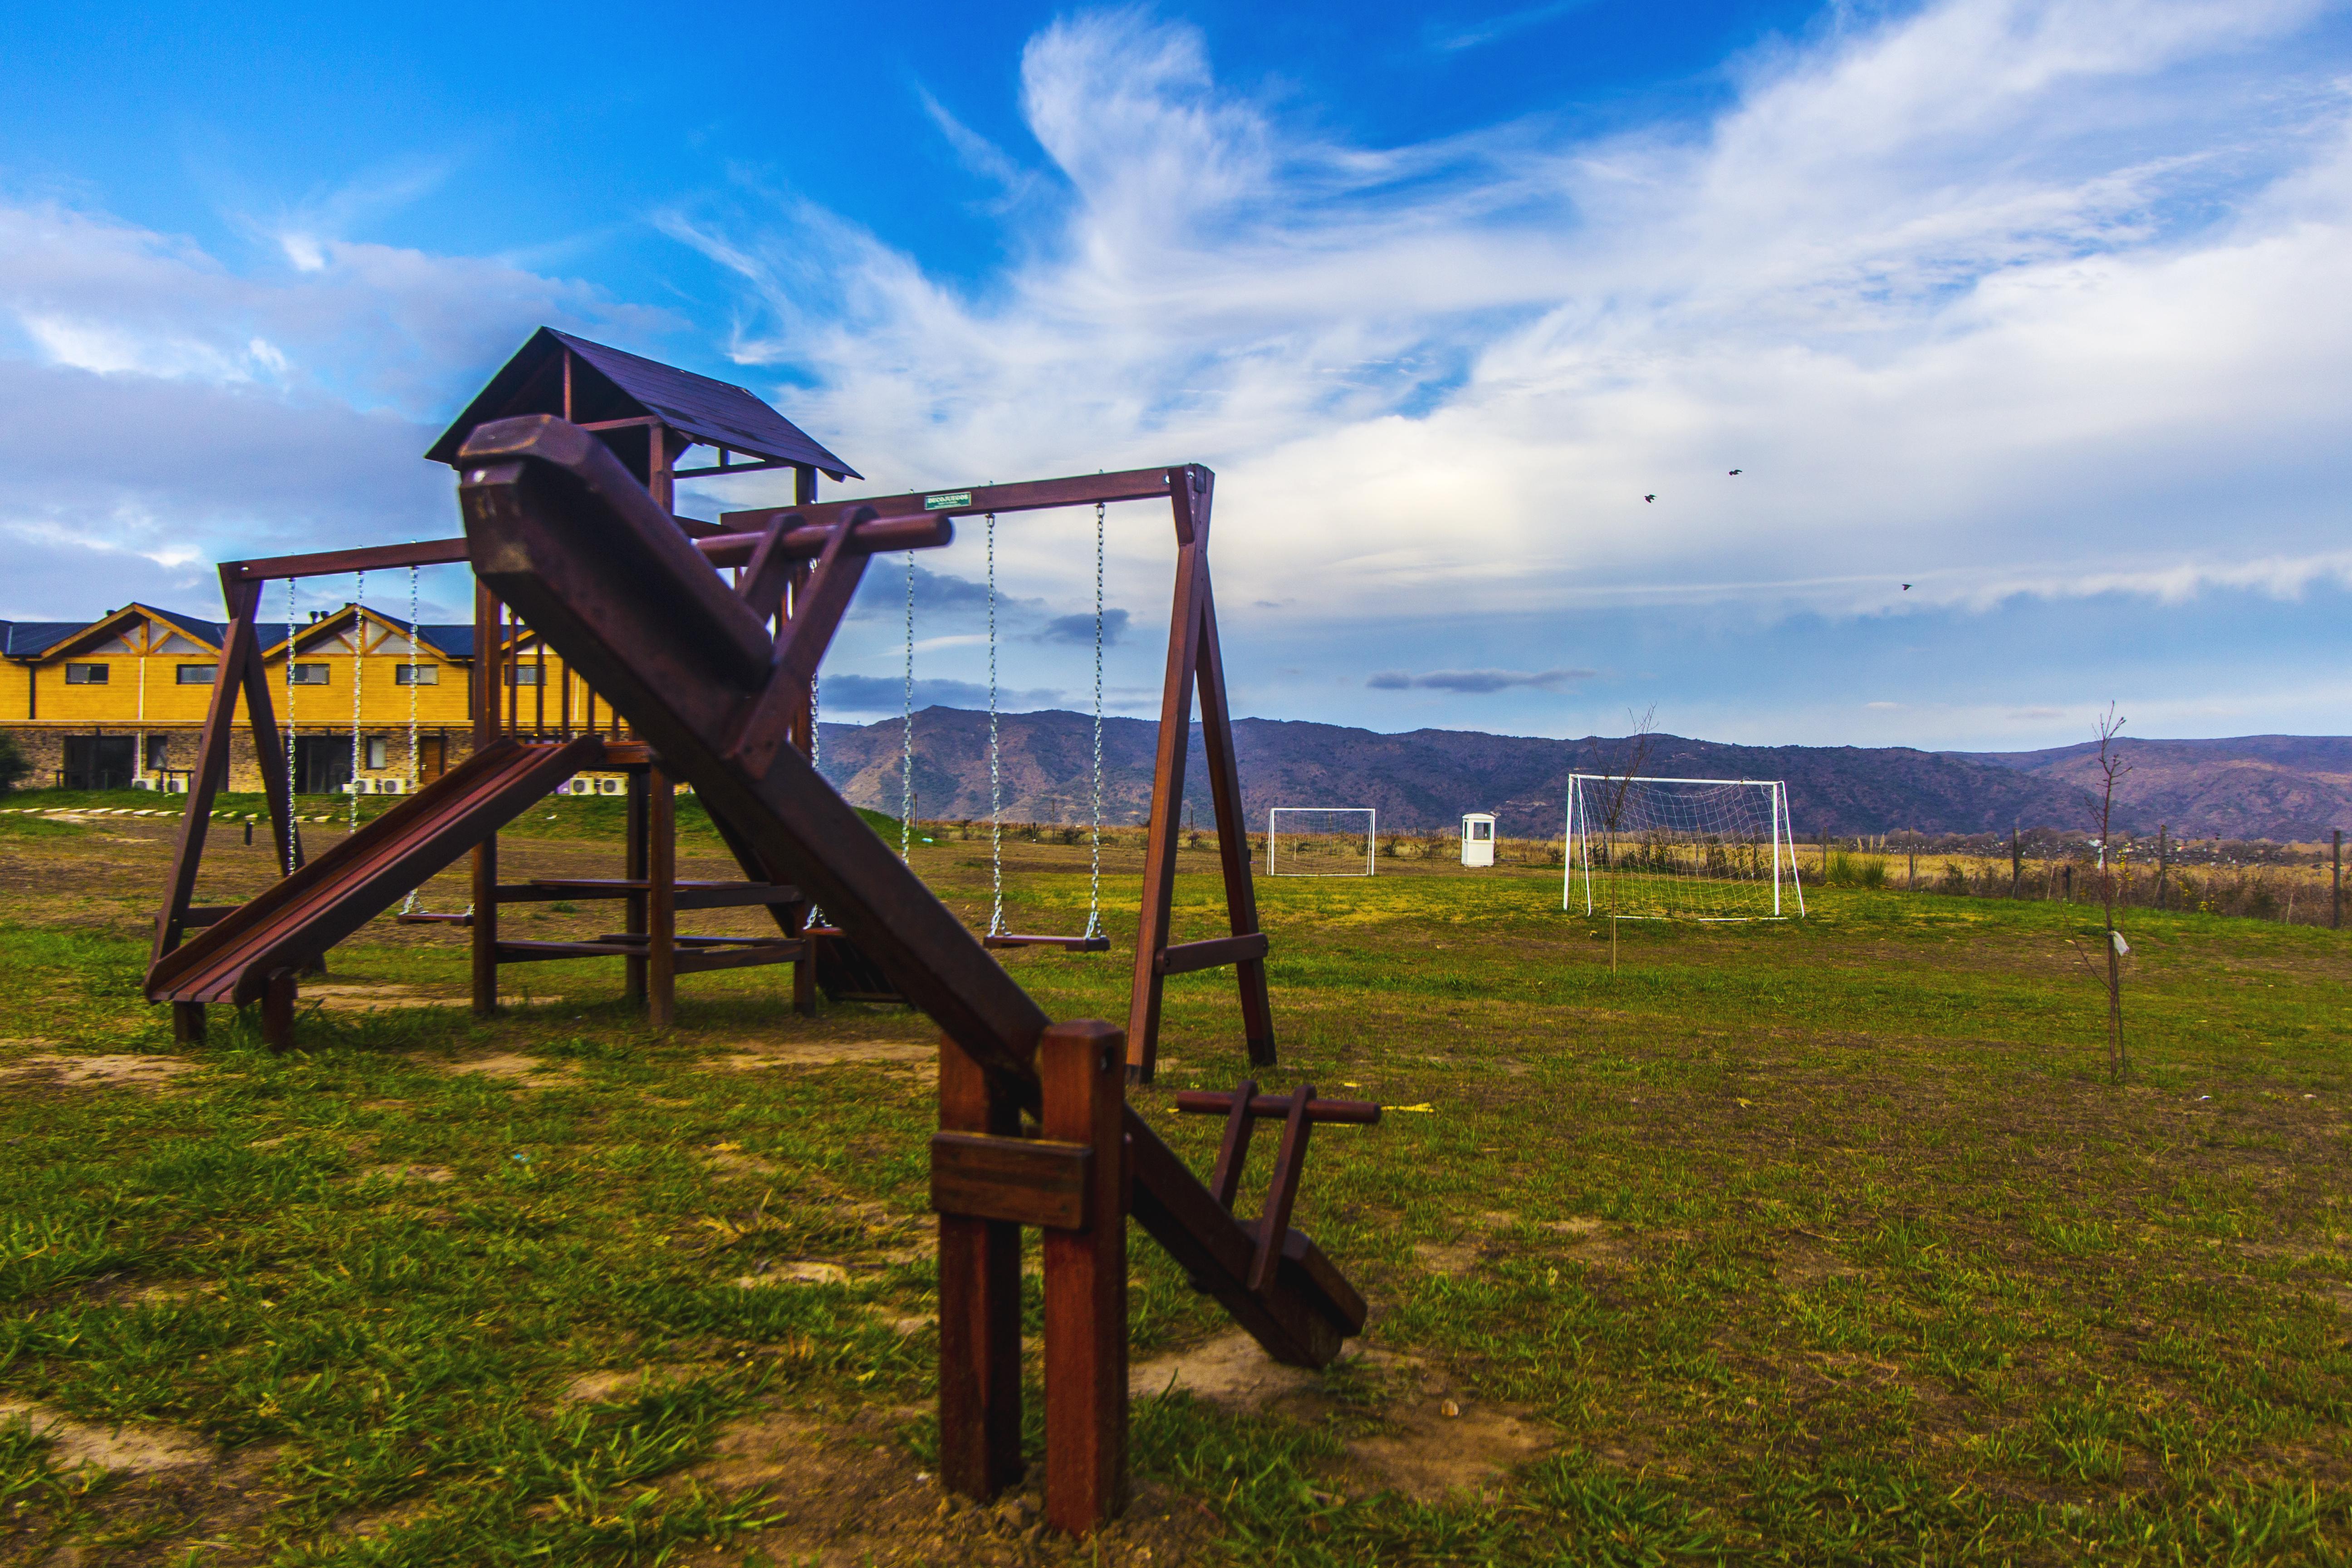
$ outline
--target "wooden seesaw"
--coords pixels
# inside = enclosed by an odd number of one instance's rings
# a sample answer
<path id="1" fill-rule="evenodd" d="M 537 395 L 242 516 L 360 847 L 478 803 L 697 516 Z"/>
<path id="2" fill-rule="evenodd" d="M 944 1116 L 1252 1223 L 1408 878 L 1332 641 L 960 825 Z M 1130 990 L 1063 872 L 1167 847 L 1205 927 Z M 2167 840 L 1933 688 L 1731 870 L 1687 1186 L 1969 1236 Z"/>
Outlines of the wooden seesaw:
<path id="1" fill-rule="evenodd" d="M 871 553 L 851 546 L 858 531 L 902 522 L 866 506 L 838 515 L 793 616 L 772 636 L 757 605 L 772 604 L 781 542 L 809 521 L 794 511 L 777 515 L 737 591 L 728 586 L 651 495 L 590 432 L 548 416 L 483 424 L 459 452 L 461 504 L 476 573 L 627 719 L 663 761 L 739 832 L 767 875 L 807 890 L 903 994 L 941 1027 L 940 1131 L 932 1142 L 932 1204 L 940 1213 L 940 1478 L 952 1491 L 985 1500 L 1020 1479 L 1020 1227 L 1045 1230 L 1046 1521 L 1080 1534 L 1115 1516 L 1126 1501 L 1128 1387 L 1125 1219 L 1130 1215 L 1278 1362 L 1324 1366 L 1365 1322 L 1365 1301 L 1312 1240 L 1286 1224 L 1314 1122 L 1376 1122 L 1377 1106 L 1295 1095 L 1180 1095 L 1179 1109 L 1228 1117 L 1213 1191 L 1125 1101 L 1124 1035 L 1098 1020 L 1053 1024 L 972 934 L 789 744 L 791 724 Z M 1257 1222 L 1232 1212 L 1255 1119 L 1285 1121 L 1271 1191 Z"/>

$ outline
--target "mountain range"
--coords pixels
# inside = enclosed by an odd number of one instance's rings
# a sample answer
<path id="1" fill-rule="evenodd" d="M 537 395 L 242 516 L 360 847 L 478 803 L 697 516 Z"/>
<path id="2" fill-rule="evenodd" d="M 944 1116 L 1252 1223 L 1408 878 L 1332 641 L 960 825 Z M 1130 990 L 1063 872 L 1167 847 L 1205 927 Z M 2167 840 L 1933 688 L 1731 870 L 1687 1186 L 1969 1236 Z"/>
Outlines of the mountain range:
<path id="1" fill-rule="evenodd" d="M 1269 806 L 1339 805 L 1375 807 L 1384 830 L 1450 830 L 1466 811 L 1494 811 L 1506 837 L 1555 837 L 1561 827 L 1567 775 L 1622 768 L 1635 744 L 1622 737 L 1542 738 L 1437 730 L 1389 733 L 1311 722 L 1244 718 L 1234 724 L 1245 815 L 1261 830 Z M 1785 780 L 1798 835 L 2007 832 L 2012 826 L 2091 831 L 2087 793 L 2097 782 L 2095 743 L 2019 752 L 1934 752 L 1907 748 L 1741 746 L 1659 733 L 1648 736 L 1640 772 L 1650 776 Z M 2254 736 L 2231 739 L 2120 741 L 2129 771 L 2117 784 L 2116 826 L 2148 835 L 2166 826 L 2176 837 L 2312 841 L 2352 822 L 2352 737 Z M 1081 823 L 1090 816 L 1092 720 L 1080 713 L 1049 710 L 1000 716 L 999 773 L 1006 820 Z M 985 817 L 991 809 L 986 714 L 935 706 L 913 716 L 916 812 L 930 820 Z M 820 767 L 852 803 L 897 814 L 901 803 L 905 731 L 898 719 L 864 726 L 824 724 Z M 1116 826 L 1147 819 L 1157 723 L 1113 717 L 1103 724 L 1104 821 Z M 1187 771 L 1186 805 L 1202 825 L 1212 820 L 1199 726 L 1192 726 Z"/>

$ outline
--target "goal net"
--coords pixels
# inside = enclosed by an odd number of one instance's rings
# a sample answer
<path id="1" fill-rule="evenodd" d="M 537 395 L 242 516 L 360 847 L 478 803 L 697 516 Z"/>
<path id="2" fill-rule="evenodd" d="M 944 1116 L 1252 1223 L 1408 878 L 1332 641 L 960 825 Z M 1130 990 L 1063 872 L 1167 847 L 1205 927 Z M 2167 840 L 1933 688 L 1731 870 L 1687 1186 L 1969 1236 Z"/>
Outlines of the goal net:
<path id="1" fill-rule="evenodd" d="M 1376 811 L 1372 808 L 1270 808 L 1267 839 L 1269 876 L 1375 876 Z"/>
<path id="2" fill-rule="evenodd" d="M 1785 784 L 1778 781 L 1667 779 L 1570 774 L 1563 909 L 1633 919 L 1731 921 L 1779 919 L 1805 912 L 1795 865 Z"/>

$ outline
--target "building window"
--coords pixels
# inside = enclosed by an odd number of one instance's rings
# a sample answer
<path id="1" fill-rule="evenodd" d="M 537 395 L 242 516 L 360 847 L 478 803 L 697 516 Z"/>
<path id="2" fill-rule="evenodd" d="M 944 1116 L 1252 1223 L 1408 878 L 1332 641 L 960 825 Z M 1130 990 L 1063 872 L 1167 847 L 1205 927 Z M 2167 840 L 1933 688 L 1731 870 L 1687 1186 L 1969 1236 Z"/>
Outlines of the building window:
<path id="1" fill-rule="evenodd" d="M 109 684 L 110 667 L 101 663 L 69 663 L 66 665 L 66 684 L 73 685 Z"/>
<path id="2" fill-rule="evenodd" d="M 311 685 L 323 686 L 329 684 L 329 666 L 323 663 L 298 663 L 292 667 L 292 683 L 296 685 Z"/>
<path id="3" fill-rule="evenodd" d="M 364 740 L 364 766 L 371 770 L 383 770 L 388 766 L 388 741 L 383 737 L 369 737 Z"/>
<path id="4" fill-rule="evenodd" d="M 209 686 L 215 683 L 217 667 L 211 664 L 183 664 L 176 667 L 176 683 L 183 686 L 191 685 Z"/>
<path id="5" fill-rule="evenodd" d="M 149 772 L 162 772 L 168 769 L 170 746 L 169 736 L 152 735 L 146 739 L 145 770 Z"/>
<path id="6" fill-rule="evenodd" d="M 395 686 L 437 686 L 438 667 L 435 666 L 405 664 L 395 667 Z"/>
<path id="7" fill-rule="evenodd" d="M 507 667 L 507 685 L 518 687 L 535 687 L 541 684 L 541 668 L 535 664 L 513 664 Z"/>

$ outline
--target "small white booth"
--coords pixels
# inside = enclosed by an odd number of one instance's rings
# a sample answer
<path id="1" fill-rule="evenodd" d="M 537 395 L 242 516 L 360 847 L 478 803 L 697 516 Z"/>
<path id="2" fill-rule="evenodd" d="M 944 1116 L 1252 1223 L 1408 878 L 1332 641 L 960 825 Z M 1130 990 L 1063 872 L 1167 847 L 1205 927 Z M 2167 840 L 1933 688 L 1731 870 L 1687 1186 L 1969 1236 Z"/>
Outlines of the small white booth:
<path id="1" fill-rule="evenodd" d="M 1495 863 L 1495 817 L 1492 814 L 1475 813 L 1465 815 L 1462 819 L 1461 864 L 1465 867 L 1492 867 Z"/>

